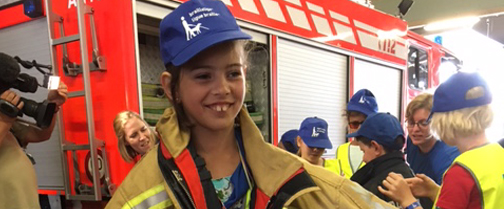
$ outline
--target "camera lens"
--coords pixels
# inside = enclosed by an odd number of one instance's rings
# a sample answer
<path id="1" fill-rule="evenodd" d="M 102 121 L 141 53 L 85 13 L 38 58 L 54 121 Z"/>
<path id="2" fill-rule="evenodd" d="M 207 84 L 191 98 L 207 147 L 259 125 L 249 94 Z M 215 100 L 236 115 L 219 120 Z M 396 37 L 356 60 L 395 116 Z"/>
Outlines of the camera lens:
<path id="1" fill-rule="evenodd" d="M 22 110 L 23 113 L 35 119 L 37 124 L 40 128 L 46 128 L 51 124 L 54 113 L 56 108 L 56 104 L 54 103 L 50 103 L 46 100 L 40 103 L 35 102 L 35 101 L 24 98 L 20 98 L 24 103 Z"/>

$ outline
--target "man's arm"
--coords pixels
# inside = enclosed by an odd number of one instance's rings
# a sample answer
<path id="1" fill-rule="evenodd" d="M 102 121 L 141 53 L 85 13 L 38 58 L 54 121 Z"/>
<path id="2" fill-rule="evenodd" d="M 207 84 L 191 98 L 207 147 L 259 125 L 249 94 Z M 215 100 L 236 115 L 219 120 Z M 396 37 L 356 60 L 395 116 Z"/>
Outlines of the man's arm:
<path id="1" fill-rule="evenodd" d="M 12 128 L 11 129 L 16 138 L 18 139 L 22 147 L 27 147 L 25 146 L 29 143 L 36 143 L 45 141 L 49 139 L 50 138 L 55 125 L 56 119 L 56 115 L 54 115 L 54 116 L 51 123 L 49 127 L 42 129 L 31 124 L 26 124 L 16 121 L 16 122 L 12 124 Z"/>
<path id="2" fill-rule="evenodd" d="M 56 121 L 56 115 L 53 116 L 50 126 L 44 129 L 41 129 L 35 126 L 18 123 L 14 123 L 12 128 L 13 132 L 24 148 L 28 143 L 35 143 L 45 141 L 50 138 L 54 128 Z M 64 104 L 67 98 L 67 92 L 68 94 L 67 86 L 62 82 L 60 82 L 58 89 L 49 91 L 48 97 L 48 101 L 56 103 L 56 110 L 57 112 L 62 104 Z"/>
<path id="3" fill-rule="evenodd" d="M 10 117 L 6 115 L 0 111 L 0 147 L 4 139 L 10 130 L 12 125 L 17 117 Z M 0 99 L 8 102 L 14 105 L 18 104 L 17 105 L 16 107 L 21 110 L 24 104 L 23 102 L 19 102 L 20 98 L 18 95 L 13 92 L 9 90 L 7 90 L 0 95 Z"/>

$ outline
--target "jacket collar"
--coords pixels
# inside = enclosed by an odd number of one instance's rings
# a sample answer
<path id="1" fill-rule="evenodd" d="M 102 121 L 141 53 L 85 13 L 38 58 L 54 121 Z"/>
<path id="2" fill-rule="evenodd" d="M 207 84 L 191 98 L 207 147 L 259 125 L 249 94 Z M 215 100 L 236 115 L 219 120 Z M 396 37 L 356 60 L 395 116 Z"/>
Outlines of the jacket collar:
<path id="1" fill-rule="evenodd" d="M 295 156 L 287 154 L 280 150 L 265 142 L 259 130 L 253 122 L 245 108 L 242 108 L 239 114 L 239 119 L 246 159 L 256 186 L 269 197 L 273 196 L 278 189 L 295 173 L 302 167 L 301 161 L 297 160 Z M 179 129 L 177 117 L 174 108 L 167 108 L 155 127 L 163 143 L 172 156 L 175 158 L 181 154 L 188 145 L 190 140 L 190 133 Z"/>

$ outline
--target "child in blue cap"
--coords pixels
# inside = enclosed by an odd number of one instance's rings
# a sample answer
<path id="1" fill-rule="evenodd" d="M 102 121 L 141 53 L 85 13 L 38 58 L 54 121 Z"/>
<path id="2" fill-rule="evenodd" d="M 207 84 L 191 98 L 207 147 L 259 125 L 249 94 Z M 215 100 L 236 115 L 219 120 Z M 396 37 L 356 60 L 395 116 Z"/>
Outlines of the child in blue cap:
<path id="1" fill-rule="evenodd" d="M 384 184 L 387 190 L 380 188 L 381 192 L 401 203 L 402 207 L 421 208 L 415 201 L 414 196 L 423 196 L 428 197 L 433 201 L 436 208 L 501 208 L 504 204 L 504 163 L 504 150 L 498 143 L 490 143 L 485 134 L 485 130 L 491 125 L 493 114 L 490 105 L 492 97 L 487 84 L 478 73 L 458 72 L 437 88 L 434 95 L 433 105 L 430 116 L 432 129 L 446 144 L 457 147 L 461 154 L 456 158 L 451 166 L 445 173 L 441 187 L 428 177 L 417 177 L 404 180 L 399 174 L 391 173 Z"/>
<path id="2" fill-rule="evenodd" d="M 296 139 L 298 135 L 298 130 L 294 129 L 293 129 L 284 133 L 281 137 L 280 144 L 279 142 L 278 147 L 287 151 L 293 154 L 297 154 L 298 150 L 298 147 L 296 143 Z"/>
<path id="3" fill-rule="evenodd" d="M 165 110 L 156 127 L 160 137 L 160 143 L 144 156 L 129 173 L 108 204 L 106 208 L 195 208 L 199 209 L 234 208 L 354 208 L 358 205 L 362 208 L 376 208 L 368 205 L 384 205 L 384 203 L 351 182 L 319 167 L 312 165 L 265 142 L 256 126 L 244 107 L 245 81 L 247 66 L 243 40 L 250 39 L 250 36 L 242 32 L 231 13 L 221 1 L 191 0 L 182 4 L 163 19 L 160 25 L 160 45 L 162 57 L 167 70 L 161 74 L 161 84 L 173 106 Z"/>
<path id="4" fill-rule="evenodd" d="M 357 182 L 366 189 L 382 199 L 395 205 L 399 205 L 378 191 L 378 187 L 387 177 L 390 172 L 399 173 L 406 177 L 413 177 L 413 173 L 404 160 L 404 155 L 401 151 L 405 143 L 404 132 L 398 119 L 388 113 L 376 113 L 368 116 L 357 132 L 347 135 L 347 137 L 354 137 L 358 145 L 363 152 L 363 161 L 367 164 L 357 171 L 351 178 L 351 180 Z"/>
<path id="5" fill-rule="evenodd" d="M 296 141 L 297 146 L 299 149 L 297 153 L 300 157 L 311 163 L 311 164 L 321 166 L 337 174 L 340 169 L 338 163 L 335 159 L 327 159 L 321 158 L 326 149 L 332 149 L 332 144 L 329 138 L 328 133 L 328 126 L 327 122 L 323 119 L 315 117 L 309 117 L 304 120 L 301 124 Z"/>
<path id="6" fill-rule="evenodd" d="M 347 121 L 347 130 L 349 134 L 357 131 L 368 115 L 378 112 L 378 107 L 377 102 L 375 97 L 371 91 L 367 89 L 361 89 L 355 93 L 350 100 L 347 105 L 346 112 L 344 116 Z M 362 160 L 363 154 L 358 146 L 351 146 L 354 145 L 358 145 L 350 137 L 349 142 L 339 145 L 336 151 L 336 158 L 338 162 L 340 171 L 338 173 L 348 179 L 360 168 L 362 168 L 365 164 Z"/>

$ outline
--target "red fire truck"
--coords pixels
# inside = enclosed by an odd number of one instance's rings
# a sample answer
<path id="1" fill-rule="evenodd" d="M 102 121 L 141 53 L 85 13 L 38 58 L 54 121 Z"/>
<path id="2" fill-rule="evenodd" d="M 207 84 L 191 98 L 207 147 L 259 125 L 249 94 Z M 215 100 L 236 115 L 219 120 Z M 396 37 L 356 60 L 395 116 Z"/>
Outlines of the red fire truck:
<path id="1" fill-rule="evenodd" d="M 124 162 L 120 157 L 112 124 L 115 115 L 124 109 L 138 112 L 150 123 L 154 124 L 169 103 L 159 90 L 159 74 L 165 70 L 160 57 L 158 28 L 161 19 L 185 0 L 86 0 L 15 1 L 0 6 L 0 51 L 26 59 L 53 65 L 53 71 L 69 86 L 70 98 L 58 114 L 58 126 L 49 141 L 30 145 L 27 150 L 35 156 L 40 194 L 65 195 L 68 200 L 100 201 L 110 195 L 125 177 L 133 165 Z M 355 91 L 364 88 L 370 89 L 376 95 L 380 111 L 389 112 L 404 122 L 404 109 L 410 99 L 424 90 L 438 85 L 438 69 L 441 63 L 447 61 L 459 63 L 456 57 L 445 48 L 407 30 L 407 23 L 400 19 L 348 0 L 223 0 L 238 20 L 240 26 L 253 37 L 247 81 L 246 103 L 254 120 L 268 142 L 276 145 L 283 132 L 297 128 L 303 119 L 310 116 L 317 116 L 325 119 L 329 124 L 329 134 L 334 146 L 345 142 L 345 121 L 342 115 L 346 103 Z M 39 18 L 29 18 L 24 13 L 25 7 L 38 8 L 39 4 L 45 7 Z M 42 89 L 36 94 L 42 98 L 48 93 Z M 326 157 L 334 156 L 334 150 L 327 150 Z"/>

